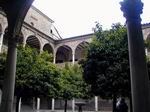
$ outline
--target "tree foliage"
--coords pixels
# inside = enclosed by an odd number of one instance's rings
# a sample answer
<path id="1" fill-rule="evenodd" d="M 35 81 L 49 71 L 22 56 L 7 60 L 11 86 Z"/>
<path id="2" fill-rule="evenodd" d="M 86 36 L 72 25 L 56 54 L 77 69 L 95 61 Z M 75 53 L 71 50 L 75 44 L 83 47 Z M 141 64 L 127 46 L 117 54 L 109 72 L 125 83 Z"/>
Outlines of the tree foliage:
<path id="1" fill-rule="evenodd" d="M 51 63 L 52 61 L 52 55 L 47 52 L 43 52 L 39 54 L 37 50 L 29 47 L 27 45 L 25 48 L 19 45 L 17 55 L 16 74 L 15 94 L 16 96 L 21 97 L 26 97 L 24 96 L 31 97 L 38 97 L 42 96 L 51 97 L 56 97 L 58 93 L 59 85 L 58 81 L 60 76 L 60 72 L 59 71 L 55 65 Z M 4 70 L 5 66 L 2 62 L 1 64 L 3 68 L 1 70 L 5 71 Z M 1 59 L 2 59 L 4 63 L 6 61 L 4 60 L 1 55 Z"/>
<path id="2" fill-rule="evenodd" d="M 77 64 L 71 65 L 66 64 L 64 68 L 62 68 L 62 73 L 60 79 L 60 83 L 61 89 L 60 94 L 61 98 L 69 100 L 73 98 L 88 98 L 92 97 L 89 95 L 91 95 L 90 93 L 90 89 L 89 85 L 87 85 L 84 81 L 82 77 L 82 72 L 83 74 L 82 67 L 81 69 L 80 65 Z"/>
<path id="3" fill-rule="evenodd" d="M 91 84 L 92 90 L 93 93 L 100 96 L 105 99 L 110 99 L 115 98 L 118 96 L 129 96 L 130 94 L 130 85 L 129 66 L 128 49 L 127 34 L 126 29 L 125 27 L 120 25 L 121 24 L 113 24 L 111 29 L 109 30 L 105 30 L 103 31 L 101 26 L 97 22 L 95 33 L 96 37 L 94 38 L 92 43 L 90 45 L 88 51 L 87 58 L 83 65 L 84 73 L 84 78 L 87 83 Z"/>
<path id="4" fill-rule="evenodd" d="M 90 93 L 90 89 L 89 85 L 86 84 L 83 79 L 82 75 L 83 71 L 81 67 L 77 64 L 71 65 L 69 65 L 66 63 L 64 68 L 61 69 L 61 75 L 59 83 L 60 81 L 60 98 L 66 101 L 65 102 L 64 112 L 68 111 L 67 110 L 67 100 L 70 100 L 74 98 L 82 98 L 86 99 L 91 97 L 93 95 Z"/>

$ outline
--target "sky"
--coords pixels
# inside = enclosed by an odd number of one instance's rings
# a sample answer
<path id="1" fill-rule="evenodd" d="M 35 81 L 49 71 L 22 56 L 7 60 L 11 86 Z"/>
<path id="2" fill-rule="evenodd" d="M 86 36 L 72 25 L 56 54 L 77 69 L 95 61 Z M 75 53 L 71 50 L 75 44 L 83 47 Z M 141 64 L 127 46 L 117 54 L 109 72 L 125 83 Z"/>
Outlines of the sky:
<path id="1" fill-rule="evenodd" d="M 123 0 L 35 0 L 33 4 L 33 5 L 46 15 L 53 20 L 54 20 L 54 25 L 57 29 L 62 38 L 74 37 L 75 36 L 82 35 L 86 34 L 93 33 L 92 28 L 96 27 L 95 26 L 95 22 L 99 22 L 103 27 L 104 31 L 106 29 L 110 29 L 112 24 L 115 23 L 119 22 L 122 24 L 126 23 L 125 22 L 125 18 L 123 17 L 123 13 L 120 9 L 120 5 L 119 2 Z M 143 10 L 143 14 L 141 15 L 142 21 L 142 23 L 149 23 L 150 21 L 150 12 L 149 14 L 150 9 L 149 4 L 150 6 L 150 0 L 142 0 L 142 1 L 144 4 Z"/>

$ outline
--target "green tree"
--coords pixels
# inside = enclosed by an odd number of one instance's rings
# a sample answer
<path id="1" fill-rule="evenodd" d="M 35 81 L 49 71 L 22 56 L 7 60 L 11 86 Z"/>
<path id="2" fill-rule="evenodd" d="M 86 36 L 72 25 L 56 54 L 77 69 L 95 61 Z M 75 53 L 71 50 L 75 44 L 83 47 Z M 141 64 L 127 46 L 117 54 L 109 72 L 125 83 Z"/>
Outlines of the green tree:
<path id="1" fill-rule="evenodd" d="M 60 92 L 60 97 L 65 100 L 65 106 L 64 111 L 66 112 L 67 108 L 67 100 L 69 100 L 75 98 L 82 98 L 86 99 L 91 97 L 90 90 L 89 84 L 88 86 L 84 81 L 82 77 L 82 72 L 83 72 L 81 67 L 77 64 L 73 65 L 68 65 L 67 63 L 63 69 L 62 67 L 62 74 L 60 80 L 61 89 Z"/>
<path id="2" fill-rule="evenodd" d="M 102 26 L 98 23 L 97 22 L 95 32 L 96 38 L 94 38 L 92 43 L 91 43 L 89 47 L 86 61 L 82 64 L 84 71 L 84 78 L 87 83 L 91 84 L 92 91 L 95 95 L 99 95 L 101 97 L 105 99 L 113 99 L 113 112 L 115 112 L 116 108 L 116 101 L 117 97 L 122 96 L 126 97 L 126 96 L 130 97 L 130 84 L 129 67 L 128 48 L 127 36 L 127 32 L 125 27 L 120 25 L 121 24 L 113 24 L 111 29 L 103 31 Z"/>
<path id="3" fill-rule="evenodd" d="M 18 105 L 20 97 L 30 97 L 30 98 L 34 97 L 38 97 L 42 96 L 52 98 L 52 97 L 54 98 L 58 96 L 59 87 L 59 83 L 60 73 L 56 66 L 55 65 L 51 63 L 52 59 L 52 55 L 48 54 L 48 52 L 43 52 L 39 54 L 37 50 L 29 47 L 24 47 L 20 46 L 18 47 L 17 58 L 17 63 L 16 68 L 17 66 L 16 73 L 16 79 L 15 90 L 15 94 L 17 97 L 16 112 L 18 111 Z M 5 67 L 3 64 L 3 68 Z"/>

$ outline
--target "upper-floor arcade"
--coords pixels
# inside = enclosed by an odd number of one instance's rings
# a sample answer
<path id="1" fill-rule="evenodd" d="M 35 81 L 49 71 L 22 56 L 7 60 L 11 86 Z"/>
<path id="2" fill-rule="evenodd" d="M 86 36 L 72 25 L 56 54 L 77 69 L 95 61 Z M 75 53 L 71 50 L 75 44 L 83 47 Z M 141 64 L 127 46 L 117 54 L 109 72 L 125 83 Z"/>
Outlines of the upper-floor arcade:
<path id="1" fill-rule="evenodd" d="M 28 12 L 23 24 L 20 35 L 19 39 L 21 44 L 22 43 L 24 46 L 27 45 L 36 48 L 40 51 L 38 52 L 47 51 L 53 54 L 54 60 L 53 58 L 54 63 L 58 63 L 69 62 L 75 63 L 75 61 L 77 61 L 83 58 L 84 58 L 85 54 L 86 54 L 85 49 L 87 45 L 91 42 L 93 35 L 94 34 L 89 34 L 77 36 L 69 38 L 63 39 L 54 34 L 54 30 L 52 30 L 53 23 L 54 21 L 49 18 L 37 9 L 36 8 L 32 6 Z M 4 38 L 3 38 L 5 33 L 6 33 L 8 25 L 7 22 L 7 20 L 4 13 L 2 11 L 0 14 L 0 52 L 2 48 L 2 50 L 5 50 L 7 45 L 6 43 L 6 39 Z M 145 40 L 150 38 L 150 24 L 144 24 L 142 27 L 142 29 L 144 37 Z"/>

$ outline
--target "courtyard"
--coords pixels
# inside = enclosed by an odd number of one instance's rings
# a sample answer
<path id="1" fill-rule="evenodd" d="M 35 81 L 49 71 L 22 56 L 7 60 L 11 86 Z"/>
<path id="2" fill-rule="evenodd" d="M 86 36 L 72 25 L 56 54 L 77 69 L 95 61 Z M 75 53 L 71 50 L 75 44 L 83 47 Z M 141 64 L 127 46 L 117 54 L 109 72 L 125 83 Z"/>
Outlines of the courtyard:
<path id="1" fill-rule="evenodd" d="M 61 78 L 57 78 L 49 83 L 50 80 L 48 80 L 48 85 L 43 77 L 38 76 L 42 79 L 42 86 L 37 88 L 32 85 L 37 84 L 36 79 L 32 81 L 31 85 L 26 91 L 21 91 L 22 95 L 26 94 L 30 96 L 30 95 L 34 93 L 39 97 L 34 98 L 34 100 L 27 102 L 27 97 L 23 100 L 25 104 L 29 104 L 27 108 L 32 108 L 32 111 L 46 112 L 47 111 L 58 111 L 56 106 L 60 106 L 59 108 L 63 109 L 64 105 L 70 107 L 69 111 L 77 111 L 77 107 L 75 107 L 76 97 L 84 97 L 88 95 L 86 87 L 83 82 L 79 80 L 82 85 L 76 84 L 81 75 L 77 77 L 72 76 L 75 80 L 68 81 L 69 77 L 65 77 L 68 76 L 72 73 L 77 74 L 77 72 L 72 72 L 70 68 L 77 63 L 82 61 L 85 57 L 87 51 L 85 50 L 90 44 L 95 35 L 94 33 L 81 35 L 65 39 L 63 39 L 57 34 L 59 33 L 54 34 L 55 30 L 51 27 L 54 21 L 52 20 L 35 7 L 31 5 L 33 1 L 31 0 L 24 0 L 22 1 L 17 0 L 7 1 L 0 1 L 0 6 L 4 10 L 1 10 L 0 15 L 0 31 L 1 33 L 0 52 L 6 52 L 7 57 L 5 61 L 6 61 L 6 68 L 5 77 L 3 83 L 3 88 L 1 91 L 2 97 L 0 111 L 3 112 L 12 112 L 13 110 L 15 100 L 14 95 L 15 91 L 15 75 L 16 77 L 16 83 L 18 75 L 16 75 L 17 70 L 16 66 L 18 65 L 17 60 L 17 44 L 21 44 L 25 49 L 27 45 L 37 50 L 30 53 L 36 58 L 32 60 L 36 60 L 34 66 L 29 68 L 25 75 L 31 72 L 34 76 L 35 71 L 31 69 L 38 67 L 39 72 L 36 73 L 40 74 L 45 73 L 47 77 L 45 78 L 47 79 L 51 78 L 53 73 L 59 75 L 64 79 L 59 81 Z M 128 35 L 123 35 L 122 37 L 128 36 L 128 42 L 127 44 L 119 38 L 106 38 L 110 40 L 108 45 L 116 46 L 115 42 L 119 42 L 124 44 L 117 44 L 118 49 L 108 49 L 108 51 L 103 53 L 109 54 L 107 59 L 112 58 L 113 55 L 115 59 L 120 61 L 124 58 L 117 58 L 120 56 L 120 52 L 115 56 L 115 54 L 119 48 L 123 48 L 129 44 L 129 55 L 130 63 L 131 87 L 133 112 L 147 112 L 150 110 L 149 107 L 150 102 L 149 97 L 149 81 L 145 57 L 145 51 L 143 39 L 147 41 L 150 37 L 150 24 L 145 24 L 141 25 L 140 16 L 143 6 L 140 0 L 135 0 L 131 1 L 125 0 L 121 3 L 121 9 L 124 13 L 124 15 L 127 20 L 126 26 Z M 111 90 L 108 86 L 98 91 L 100 80 L 96 80 L 97 76 L 93 78 L 93 74 L 99 71 L 99 69 L 96 62 L 94 62 L 94 72 L 92 71 L 92 75 L 93 81 L 90 77 L 91 77 L 91 73 L 88 74 L 88 80 L 94 92 L 92 93 L 97 94 L 97 92 L 102 95 L 102 97 L 108 97 L 111 93 L 113 100 L 107 100 L 106 102 L 107 108 L 104 109 L 107 112 L 107 110 L 115 112 L 115 107 L 117 99 L 114 96 L 117 89 L 114 82 L 112 91 L 105 96 L 107 90 Z M 101 101 L 103 101 L 101 97 L 99 97 L 93 96 L 93 102 L 85 108 L 83 106 L 83 110 L 94 111 L 98 111 L 102 112 L 105 103 Z M 102 30 L 99 25 L 95 31 L 102 36 L 96 35 L 96 40 L 93 46 L 97 46 L 97 42 L 101 42 L 102 41 L 107 44 L 102 44 L 101 50 L 107 46 L 108 40 L 101 38 L 106 32 Z M 57 79 L 59 84 L 62 92 L 53 91 L 55 93 L 51 93 L 53 88 L 49 89 L 49 84 L 54 84 L 54 86 L 57 86 Z M 27 110 L 22 110 L 23 106 L 21 100 L 16 100 L 16 102 L 19 101 L 17 106 L 18 111 L 24 112 Z M 121 25 L 116 24 L 112 28 L 113 32 L 117 29 L 126 31 Z M 85 74 L 88 70 L 93 70 L 93 66 L 87 66 L 90 64 L 80 63 L 88 67 L 83 70 Z M 62 105 L 56 98 L 61 92 L 64 93 L 60 95 L 65 101 Z M 51 92 L 50 101 L 39 95 L 44 95 L 48 92 Z M 119 79 L 121 85 L 123 81 L 127 82 L 129 74 L 128 74 L 127 78 Z M 52 73 L 50 68 L 54 69 L 56 64 L 58 67 L 55 72 Z M 89 60 L 94 58 L 96 52 L 91 52 L 92 56 Z M 120 87 L 121 88 L 128 86 L 127 90 L 131 88 L 126 83 L 125 85 Z M 51 58 L 50 64 L 44 60 Z M 124 56 L 128 56 L 126 52 L 124 52 L 128 49 L 123 50 Z M 149 47 L 146 48 L 146 54 L 150 53 L 149 52 Z M 123 95 L 123 91 L 126 89 L 122 89 L 119 95 Z M 67 67 L 65 64 L 65 62 L 71 63 Z M 62 68 L 66 66 L 66 69 L 62 70 L 62 71 L 58 68 Z M 47 75 L 45 71 L 51 72 L 51 73 Z M 115 35 L 110 29 L 110 34 Z M 26 67 L 31 66 L 33 62 L 27 66 L 23 66 Z M 82 90 L 78 91 L 79 87 L 82 87 Z M 112 73 L 111 68 L 110 70 L 108 74 Z M 42 70 L 42 65 L 46 67 Z M 125 74 L 129 70 L 129 69 L 125 70 Z M 16 93 L 20 93 L 21 88 Z M 67 105 L 67 100 L 71 101 Z M 96 51 L 94 48 L 90 51 Z M 42 55 L 45 52 L 49 54 Z M 42 89 L 47 92 L 41 92 Z M 24 60 L 26 59 L 27 55 L 25 55 Z M 37 25 L 36 21 L 40 21 Z M 29 80 L 27 77 L 27 85 Z M 131 8 L 133 4 L 135 6 L 132 8 Z M 114 66 L 110 64 L 109 67 Z M 101 57 L 103 55 L 97 55 Z M 78 68 L 74 68 L 75 71 Z M 68 84 L 65 86 L 65 82 Z M 71 93 L 77 93 L 74 95 Z M 110 52 L 114 50 L 115 52 Z M 90 57 L 90 52 L 88 56 Z M 29 10 L 29 13 L 26 12 Z M 105 49 L 102 51 L 106 51 Z M 48 58 L 45 56 L 49 56 Z M 29 58 L 29 60 L 33 57 Z M 59 74 L 63 74 L 62 76 Z M 33 77 L 29 74 L 29 76 Z M 20 98 L 23 96 L 19 96 Z"/>

